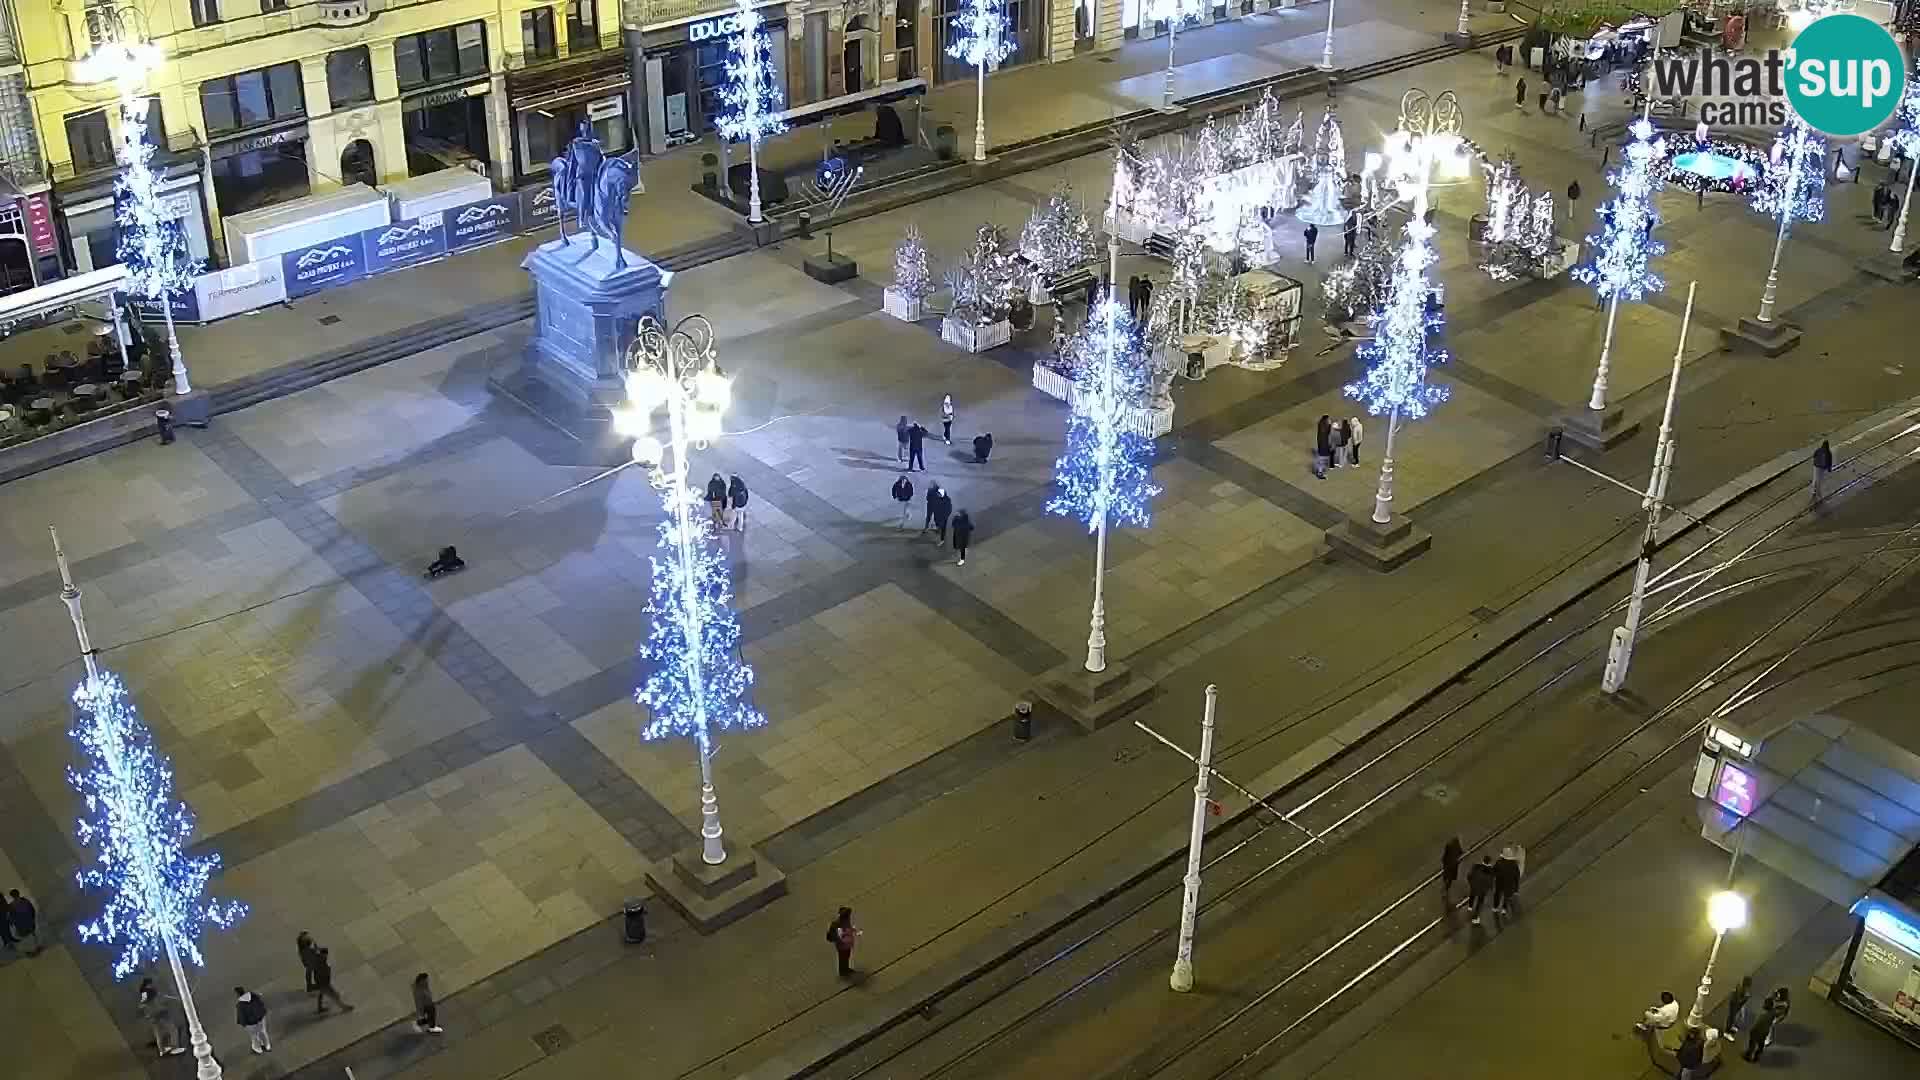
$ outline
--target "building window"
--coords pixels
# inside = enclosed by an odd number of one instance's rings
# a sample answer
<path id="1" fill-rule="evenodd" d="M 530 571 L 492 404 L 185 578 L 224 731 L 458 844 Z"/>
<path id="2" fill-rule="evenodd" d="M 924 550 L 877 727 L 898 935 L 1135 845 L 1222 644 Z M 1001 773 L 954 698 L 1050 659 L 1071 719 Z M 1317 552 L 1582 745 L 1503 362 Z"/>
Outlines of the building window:
<path id="1" fill-rule="evenodd" d="M 220 23 L 219 0 L 189 0 L 192 21 L 196 28 Z"/>
<path id="2" fill-rule="evenodd" d="M 114 166 L 116 159 L 105 110 L 100 109 L 67 117 L 65 123 L 72 159 L 76 172 Z"/>
<path id="3" fill-rule="evenodd" d="M 522 45 L 528 61 L 551 59 L 557 55 L 557 48 L 553 15 L 551 7 L 543 7 L 522 12 L 521 17 Z"/>
<path id="4" fill-rule="evenodd" d="M 394 50 L 397 80 L 400 88 L 406 90 L 429 84 L 486 73 L 488 69 L 484 22 L 475 21 L 395 39 Z"/>
<path id="5" fill-rule="evenodd" d="M 326 59 L 326 72 L 331 104 L 336 109 L 373 100 L 375 95 L 371 76 L 370 53 L 368 47 L 363 46 L 330 52 Z"/>
<path id="6" fill-rule="evenodd" d="M 594 0 L 567 0 L 567 20 L 569 49 L 574 52 L 589 51 L 598 48 L 600 43 Z"/>
<path id="7" fill-rule="evenodd" d="M 200 96 L 208 134 L 213 135 L 299 117 L 305 114 L 302 80 L 299 62 L 291 62 L 200 83 Z"/>
<path id="8" fill-rule="evenodd" d="M 261 9 L 263 13 L 271 13 L 288 10 L 289 0 L 260 0 L 261 4 Z"/>

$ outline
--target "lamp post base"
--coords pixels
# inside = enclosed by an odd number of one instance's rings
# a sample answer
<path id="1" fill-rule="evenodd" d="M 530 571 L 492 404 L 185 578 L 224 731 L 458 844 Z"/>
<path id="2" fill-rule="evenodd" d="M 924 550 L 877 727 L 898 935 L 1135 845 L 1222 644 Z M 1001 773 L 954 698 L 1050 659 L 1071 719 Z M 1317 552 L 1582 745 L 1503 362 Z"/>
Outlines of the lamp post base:
<path id="1" fill-rule="evenodd" d="M 1723 327 L 1720 332 L 1724 349 L 1756 352 L 1768 357 L 1779 356 L 1797 347 L 1802 337 L 1800 329 L 1777 319 L 1764 323 L 1752 318 L 1742 318 L 1736 327 Z"/>
<path id="2" fill-rule="evenodd" d="M 167 402 L 167 406 L 172 412 L 174 425 L 206 428 L 210 423 L 212 402 L 210 394 L 204 390 L 195 390 L 185 394 L 170 397 Z"/>
<path id="3" fill-rule="evenodd" d="M 1475 36 L 1471 31 L 1464 32 L 1457 30 L 1448 31 L 1443 34 L 1443 39 L 1449 44 L 1465 49 L 1471 49 L 1475 47 Z"/>
<path id="4" fill-rule="evenodd" d="M 1326 531 L 1325 538 L 1331 548 L 1379 571 L 1393 570 L 1430 549 L 1433 538 L 1431 533 L 1414 525 L 1410 520 L 1396 513 L 1387 524 L 1376 523 L 1369 517 L 1352 518 Z"/>
<path id="5" fill-rule="evenodd" d="M 1872 256 L 1856 261 L 1856 268 L 1883 280 L 1897 284 L 1905 284 L 1914 281 L 1913 273 L 1903 266 L 1903 255 L 1889 252 L 1879 252 Z"/>
<path id="6" fill-rule="evenodd" d="M 1123 662 L 1108 657 L 1102 672 L 1089 672 L 1081 659 L 1074 659 L 1043 674 L 1033 690 L 1033 695 L 1072 719 L 1085 730 L 1094 731 L 1114 722 L 1145 701 L 1154 689 L 1154 684 L 1136 674 Z"/>
<path id="7" fill-rule="evenodd" d="M 649 867 L 646 878 L 656 893 L 702 933 L 711 933 L 786 894 L 787 886 L 785 874 L 751 848 L 733 845 L 725 862 L 717 865 L 705 863 L 700 846 L 692 845 Z"/>
<path id="8" fill-rule="evenodd" d="M 1634 435 L 1641 426 L 1639 420 L 1627 421 L 1622 408 L 1610 407 L 1603 410 L 1580 408 L 1572 410 L 1558 417 L 1554 425 L 1562 428 L 1566 437 L 1580 446 L 1596 450 L 1610 449 Z"/>

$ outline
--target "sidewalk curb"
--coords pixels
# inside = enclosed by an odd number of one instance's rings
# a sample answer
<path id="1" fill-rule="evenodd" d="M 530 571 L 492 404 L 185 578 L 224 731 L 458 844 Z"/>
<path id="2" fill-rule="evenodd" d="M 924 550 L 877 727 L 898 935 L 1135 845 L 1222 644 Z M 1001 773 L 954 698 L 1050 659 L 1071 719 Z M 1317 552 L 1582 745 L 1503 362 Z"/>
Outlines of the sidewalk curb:
<path id="1" fill-rule="evenodd" d="M 1112 862 L 1092 879 L 1110 884 L 1089 885 L 1057 895 L 1021 917 L 1020 923 L 989 934 L 950 961 L 909 981 L 889 998 L 906 1004 L 875 1004 L 861 1019 L 821 1031 L 740 1076 L 745 1080 L 810 1077 L 911 1019 L 927 1015 L 943 1000 L 1013 960 L 1037 944 L 1185 857 L 1186 830 L 1169 828 L 1160 849 L 1143 865 L 1137 856 Z M 1408 666 L 1400 688 L 1371 704 L 1345 724 L 1253 779 L 1247 786 L 1269 801 L 1343 757 L 1353 746 L 1423 704 L 1518 639 L 1630 569 L 1638 556 L 1599 552 L 1536 589 L 1486 625 L 1435 649 Z M 1686 506 L 1661 529 L 1660 547 L 1697 529 L 1701 523 L 1803 465 L 1814 450 L 1812 445 L 1781 454 L 1736 476 Z M 1856 443 L 1871 432 L 1920 417 L 1920 398 L 1915 398 L 1854 423 L 1830 438 L 1841 446 Z M 1235 827 L 1261 808 L 1253 804 L 1210 825 L 1210 835 Z"/>

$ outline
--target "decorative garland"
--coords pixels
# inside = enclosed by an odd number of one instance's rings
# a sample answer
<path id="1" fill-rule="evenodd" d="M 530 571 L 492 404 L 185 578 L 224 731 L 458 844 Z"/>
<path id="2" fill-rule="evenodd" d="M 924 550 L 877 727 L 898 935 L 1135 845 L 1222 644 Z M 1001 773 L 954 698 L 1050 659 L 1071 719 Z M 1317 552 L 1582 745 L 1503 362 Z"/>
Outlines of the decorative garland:
<path id="1" fill-rule="evenodd" d="M 1704 144 L 1690 137 L 1670 138 L 1666 142 L 1666 154 L 1663 161 L 1668 182 L 1691 193 L 1706 191 L 1747 194 L 1764 178 L 1770 166 L 1769 151 L 1749 143 L 1710 137 Z M 1713 179 L 1692 171 L 1675 167 L 1673 162 L 1679 155 L 1693 152 L 1712 152 L 1736 159 L 1747 165 L 1754 172 L 1750 178 Z"/>

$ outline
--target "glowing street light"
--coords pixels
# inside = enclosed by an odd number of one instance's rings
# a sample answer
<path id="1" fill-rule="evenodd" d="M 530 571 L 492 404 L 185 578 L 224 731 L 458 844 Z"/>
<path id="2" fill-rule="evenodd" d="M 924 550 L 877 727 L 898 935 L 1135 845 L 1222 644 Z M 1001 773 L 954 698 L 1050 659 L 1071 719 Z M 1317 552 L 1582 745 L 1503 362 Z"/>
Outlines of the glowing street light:
<path id="1" fill-rule="evenodd" d="M 1688 1028 L 1700 1028 L 1704 1026 L 1704 1016 L 1711 987 L 1712 973 L 1722 941 L 1727 932 L 1744 927 L 1747 921 L 1748 910 L 1745 897 L 1730 891 L 1720 891 L 1709 897 L 1707 913 L 1709 924 L 1715 932 L 1713 944 L 1696 993 L 1696 997 L 1686 1021 Z"/>

